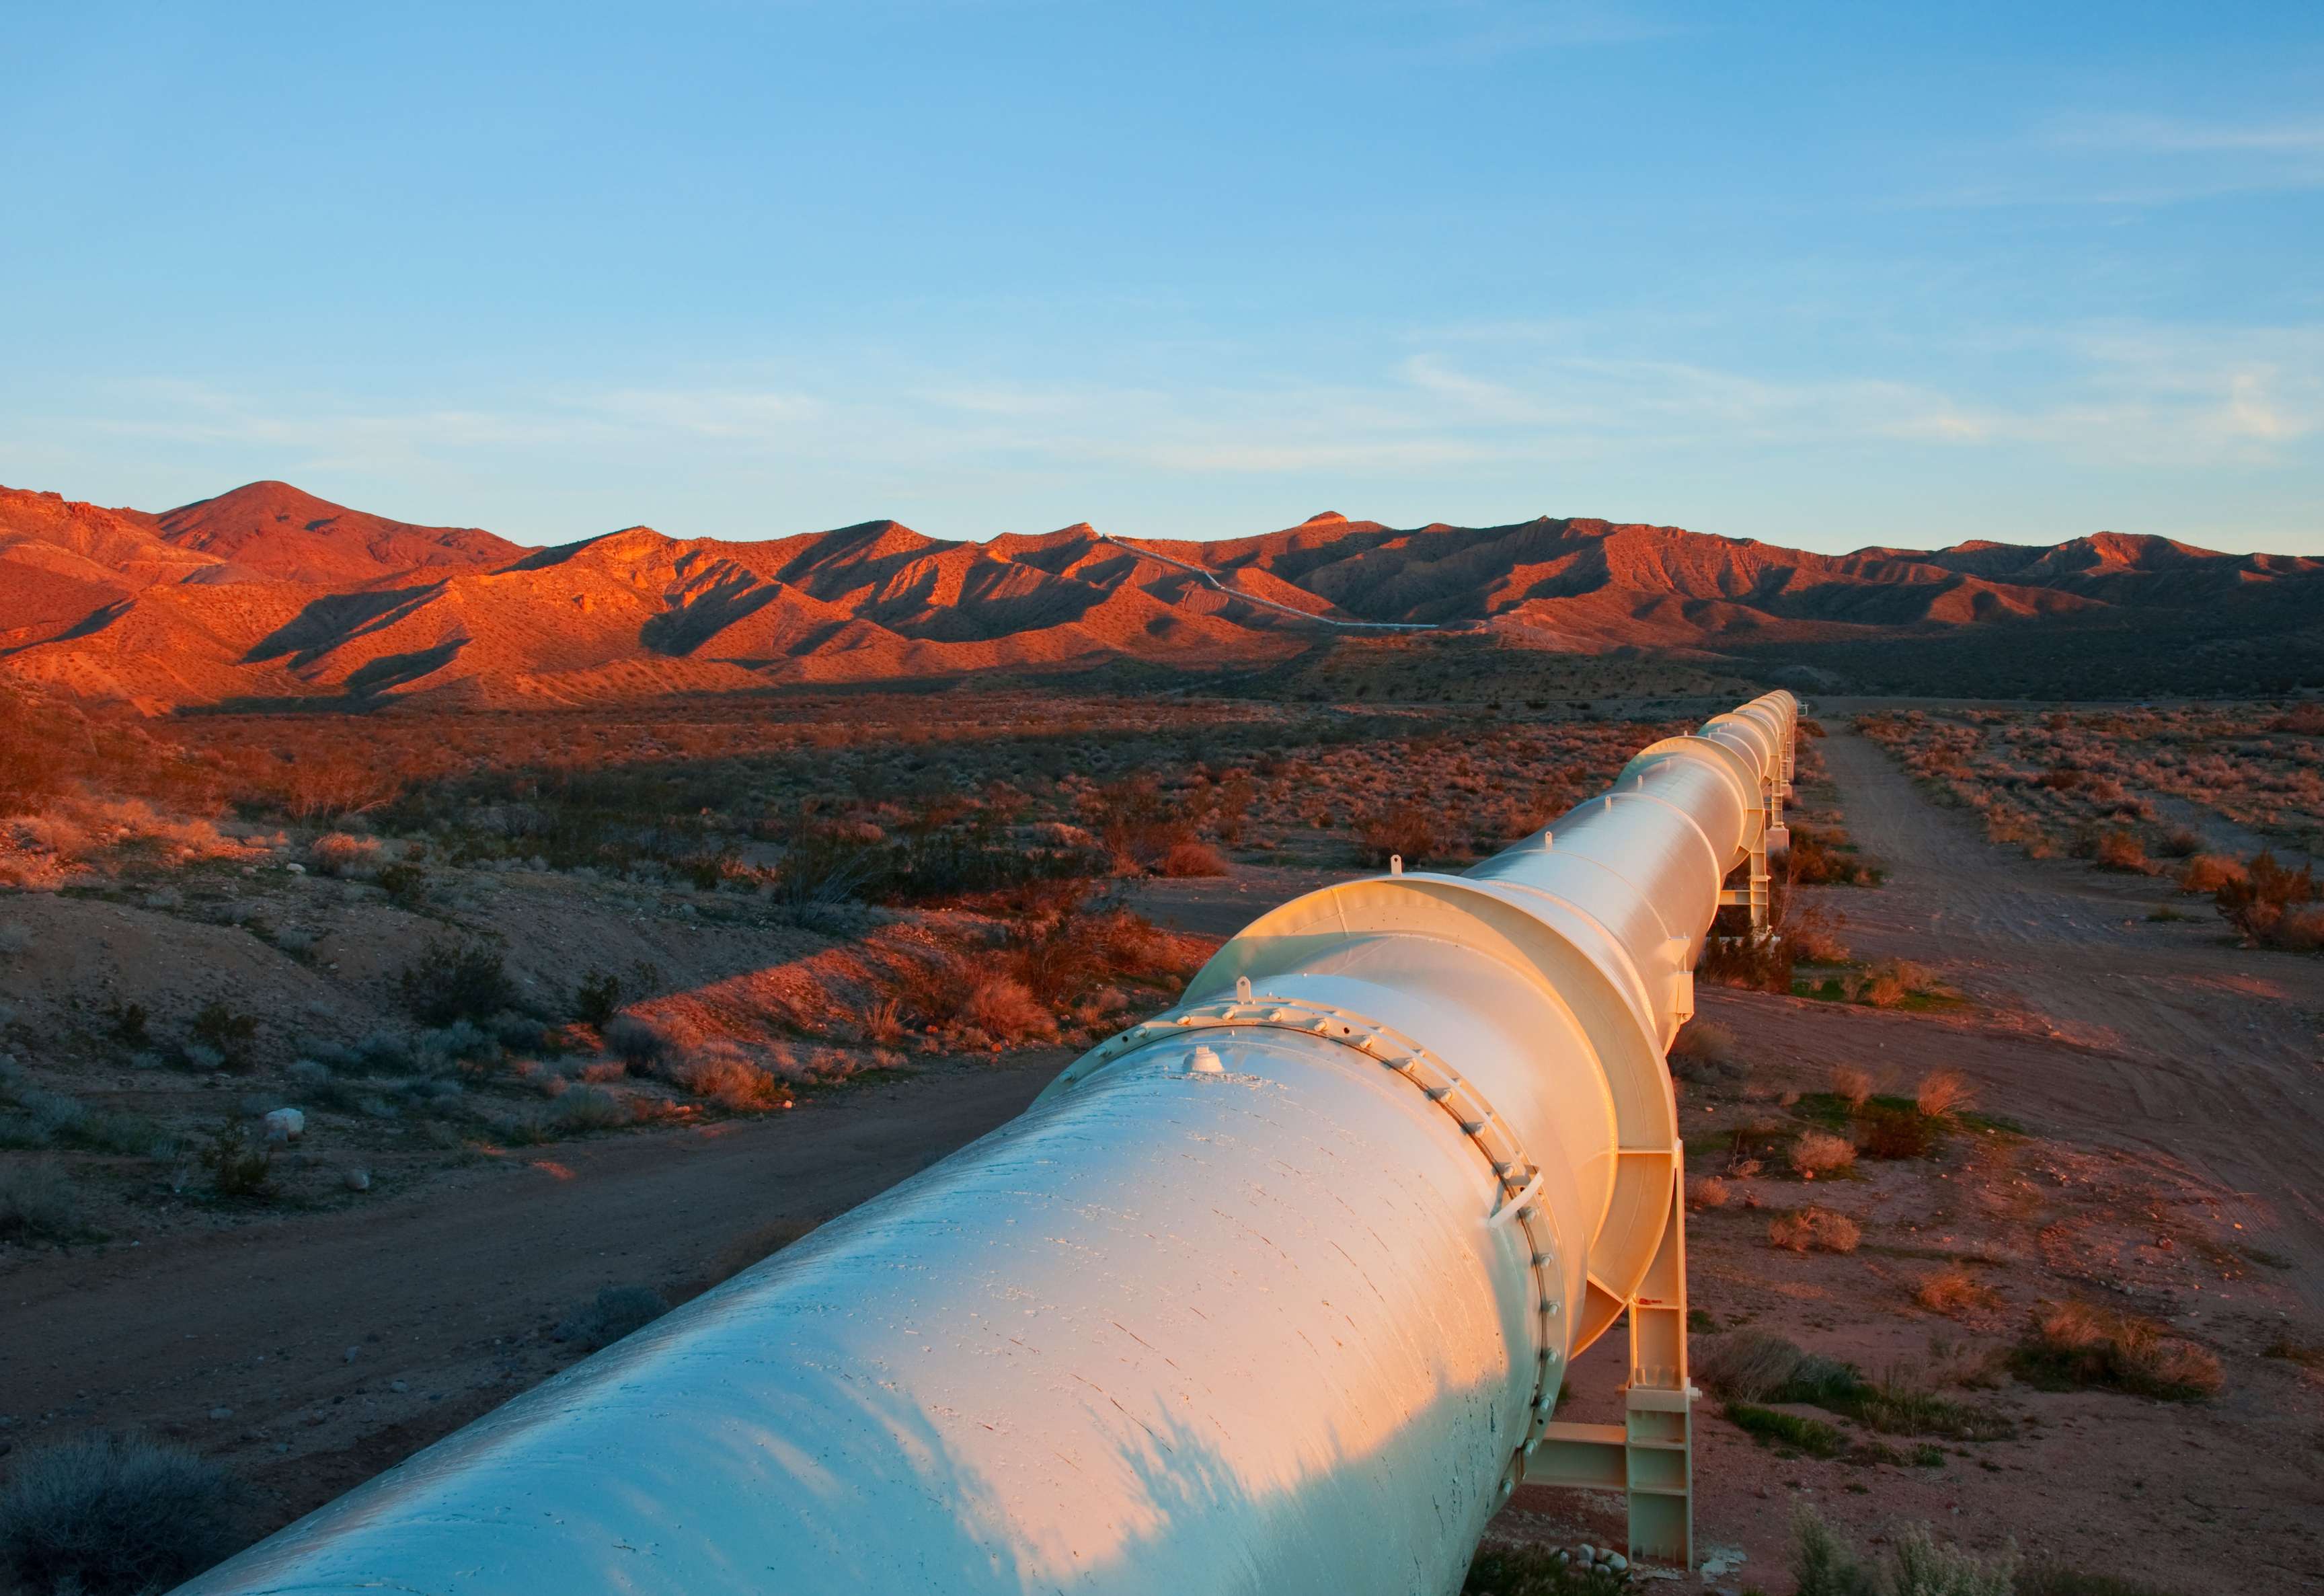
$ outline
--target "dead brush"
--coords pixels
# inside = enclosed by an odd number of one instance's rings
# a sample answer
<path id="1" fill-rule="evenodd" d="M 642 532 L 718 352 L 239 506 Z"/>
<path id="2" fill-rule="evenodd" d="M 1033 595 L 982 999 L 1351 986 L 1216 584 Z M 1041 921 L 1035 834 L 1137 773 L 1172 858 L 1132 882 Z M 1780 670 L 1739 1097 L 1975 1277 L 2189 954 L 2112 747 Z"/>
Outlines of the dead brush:
<path id="1" fill-rule="evenodd" d="M 1709 1211 L 1724 1208 L 1730 1200 L 1731 1191 L 1727 1182 L 1717 1176 L 1701 1176 L 1689 1178 L 1684 1188 L 1686 1204 L 1690 1210 Z"/>
<path id="2" fill-rule="evenodd" d="M 2188 860 L 2179 877 L 2179 890 L 2188 894 L 2216 893 L 2230 884 L 2240 884 L 2247 880 L 2247 872 L 2240 862 L 2223 854 L 2198 853 Z"/>
<path id="3" fill-rule="evenodd" d="M 1056 1019 L 1023 983 L 1007 974 L 995 974 L 978 982 L 968 992 L 958 1011 L 958 1019 L 1005 1047 L 1033 1041 L 1054 1041 L 1059 1033 Z"/>
<path id="4" fill-rule="evenodd" d="M 1953 1264 L 1923 1279 L 1914 1292 L 1914 1301 L 1923 1309 L 1955 1318 L 1997 1308 L 2002 1302 L 1998 1293 L 1978 1282 L 1966 1268 Z"/>
<path id="5" fill-rule="evenodd" d="M 2045 1302 L 2034 1310 L 2028 1333 L 2011 1355 L 2012 1369 L 2025 1381 L 2041 1388 L 2108 1388 L 2166 1400 L 2200 1400 L 2217 1394 L 2224 1385 L 2218 1358 L 2194 1342 L 2173 1335 L 2151 1320 L 2073 1301 Z"/>
<path id="6" fill-rule="evenodd" d="M 1696 1017 L 1686 1023 L 1674 1038 L 1665 1058 L 1672 1074 L 1683 1080 L 1705 1080 L 1715 1075 L 1739 1075 L 1744 1073 L 1732 1031 L 1717 1022 Z"/>
<path id="7" fill-rule="evenodd" d="M 1914 1106 L 1919 1114 L 1932 1120 L 1947 1119 L 1968 1108 L 1975 1101 L 1976 1090 L 1965 1076 L 1951 1069 L 1938 1069 L 1923 1079 L 1915 1091 Z"/>
<path id="8" fill-rule="evenodd" d="M 1746 990 L 1785 993 L 1791 991 L 1794 955 L 1789 943 L 1778 935 L 1765 933 L 1707 937 L 1695 970 L 1699 979 L 1711 983 Z"/>
<path id="9" fill-rule="evenodd" d="M 1861 1242 L 1861 1228 L 1855 1221 L 1831 1210 L 1811 1205 L 1780 1213 L 1771 1221 L 1768 1235 L 1770 1246 L 1802 1253 L 1812 1250 L 1841 1254 L 1853 1253 Z"/>
<path id="10" fill-rule="evenodd" d="M 1829 1176 L 1852 1167 L 1858 1152 L 1852 1142 L 1842 1137 L 1824 1131 L 1809 1130 L 1802 1133 L 1791 1143 L 1787 1157 L 1792 1169 L 1803 1179 L 1812 1180 L 1820 1175 Z"/>
<path id="11" fill-rule="evenodd" d="M 1873 1082 L 1869 1074 L 1862 1069 L 1847 1066 L 1835 1066 L 1831 1073 L 1831 1090 L 1833 1095 L 1848 1105 L 1853 1111 L 1860 1111 L 1873 1095 Z"/>

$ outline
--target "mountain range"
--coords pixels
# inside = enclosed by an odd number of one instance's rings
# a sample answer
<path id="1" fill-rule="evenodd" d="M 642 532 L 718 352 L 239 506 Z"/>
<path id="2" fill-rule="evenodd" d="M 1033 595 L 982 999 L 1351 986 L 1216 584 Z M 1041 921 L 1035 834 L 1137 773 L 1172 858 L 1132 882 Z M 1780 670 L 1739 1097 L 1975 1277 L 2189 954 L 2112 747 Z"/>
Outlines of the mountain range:
<path id="1" fill-rule="evenodd" d="M 1505 644 L 1576 652 L 1634 649 L 1699 657 L 1848 661 L 1857 676 L 1910 644 L 1962 662 L 2122 648 L 2125 636 L 2251 661 L 2237 640 L 2290 636 L 2304 659 L 2324 608 L 2324 559 L 2211 552 L 2160 538 L 2098 534 L 2042 547 L 1972 540 L 1932 551 L 1875 548 L 1833 556 L 1656 526 L 1546 517 L 1502 526 L 1398 529 L 1326 512 L 1286 530 L 1215 542 L 1119 539 L 1081 523 L 1043 535 L 944 541 L 886 520 L 761 541 L 673 538 L 641 525 L 555 548 L 530 549 L 478 529 L 421 526 L 350 510 L 274 481 L 157 513 L 101 508 L 44 493 L 0 488 L 0 679 L 156 713 L 191 706 L 423 695 L 509 706 L 779 686 L 1077 669 L 1123 659 L 1204 671 L 1283 660 L 1329 638 L 1390 628 L 1480 634 Z"/>

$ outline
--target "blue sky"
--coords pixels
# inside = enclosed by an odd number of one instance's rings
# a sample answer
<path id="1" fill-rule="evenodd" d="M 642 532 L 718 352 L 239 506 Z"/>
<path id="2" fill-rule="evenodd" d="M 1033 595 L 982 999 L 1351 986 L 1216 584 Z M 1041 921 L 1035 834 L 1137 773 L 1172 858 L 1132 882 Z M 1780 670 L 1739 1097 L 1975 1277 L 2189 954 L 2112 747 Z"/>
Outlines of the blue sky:
<path id="1" fill-rule="evenodd" d="M 270 475 L 378 512 L 556 542 L 642 521 L 678 535 L 774 536 L 890 514 L 941 537 L 1043 530 L 1084 518 L 1121 533 L 1204 538 L 1270 530 L 1326 509 L 1405 524 L 1572 514 L 1655 521 L 1819 549 L 2148 531 L 2229 549 L 2324 551 L 2324 5 L 1970 5 L 1923 7 L 1392 0 L 1156 6 L 972 0 L 355 7 L 32 4 L 12 10 L 0 139 L 12 225 L 0 249 L 0 483 L 158 508 Z"/>

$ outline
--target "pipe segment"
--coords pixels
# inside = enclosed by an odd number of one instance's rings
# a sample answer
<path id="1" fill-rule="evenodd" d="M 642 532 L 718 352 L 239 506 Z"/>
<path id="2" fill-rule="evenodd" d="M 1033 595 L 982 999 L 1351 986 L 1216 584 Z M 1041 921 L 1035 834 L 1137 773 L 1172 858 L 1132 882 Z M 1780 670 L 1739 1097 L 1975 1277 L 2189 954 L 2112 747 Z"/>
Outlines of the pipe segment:
<path id="1" fill-rule="evenodd" d="M 1656 1261 L 1676 1256 L 1678 1138 L 1664 1048 L 1691 1004 L 1688 977 L 1729 871 L 1755 855 L 1787 766 L 1796 705 L 1779 692 L 1640 753 L 1611 789 L 1463 876 L 1403 872 L 1328 887 L 1270 911 L 1219 950 L 1173 1010 L 1093 1048 L 1015 1121 L 180 1589 L 189 1593 L 713 1596 L 721 1592 L 1424 1593 L 1457 1591 L 1477 1538 L 1545 1437 L 1564 1365 L 1624 1313 L 1671 1305 L 1638 1294 Z M 1634 1355 L 1633 1378 L 1685 1395 L 1683 1333 Z"/>

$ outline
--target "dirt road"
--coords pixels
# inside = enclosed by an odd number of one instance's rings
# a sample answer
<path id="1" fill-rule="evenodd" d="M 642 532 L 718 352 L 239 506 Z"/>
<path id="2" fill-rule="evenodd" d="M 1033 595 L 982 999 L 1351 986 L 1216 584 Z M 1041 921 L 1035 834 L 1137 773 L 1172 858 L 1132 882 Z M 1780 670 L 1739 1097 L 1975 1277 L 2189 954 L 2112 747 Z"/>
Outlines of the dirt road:
<path id="1" fill-rule="evenodd" d="M 678 1296 L 742 1260 L 756 1234 L 823 1218 L 854 1205 L 1018 1113 L 1065 1059 L 1062 1054 L 1013 1066 L 964 1066 L 833 1093 L 780 1117 L 561 1145 L 458 1172 L 406 1199 L 62 1256 L 20 1253 L 0 1285 L 0 1446 L 31 1444 L 103 1425 L 173 1435 L 230 1463 L 256 1486 L 265 1527 L 289 1521 L 569 1362 L 578 1352 L 549 1338 L 556 1321 L 606 1285 L 643 1283 Z"/>
<path id="2" fill-rule="evenodd" d="M 2233 946 L 2205 900 L 2176 899 L 2166 881 L 2104 875 L 2076 861 L 2024 861 L 1985 841 L 1969 815 L 1939 809 L 1868 740 L 1837 731 L 1821 746 L 1854 838 L 1889 869 L 1884 890 L 1829 894 L 1849 919 L 1843 936 L 1860 955 L 1904 957 L 1930 964 L 2005 1024 L 2069 1045 L 2041 1049 L 2037 1066 L 1986 1083 L 2069 1138 L 2136 1149 L 2184 1165 L 2250 1204 L 2246 1228 L 2297 1265 L 2284 1276 L 2312 1308 L 2324 1308 L 2324 1204 L 2316 1172 L 2324 1149 L 2323 962 Z M 2144 916 L 2165 902 L 2193 917 L 2185 924 L 2149 922 Z M 1966 1051 L 1959 1067 L 1991 1072 L 1995 1054 Z"/>

